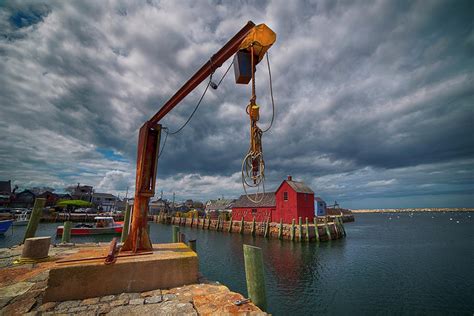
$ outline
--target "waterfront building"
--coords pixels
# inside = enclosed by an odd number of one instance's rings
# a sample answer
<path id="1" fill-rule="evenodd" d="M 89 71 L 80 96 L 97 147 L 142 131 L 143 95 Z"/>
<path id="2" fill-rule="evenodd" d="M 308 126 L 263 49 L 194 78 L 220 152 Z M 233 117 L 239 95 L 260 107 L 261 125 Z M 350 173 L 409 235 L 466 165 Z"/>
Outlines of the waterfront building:
<path id="1" fill-rule="evenodd" d="M 40 198 L 44 198 L 46 199 L 45 206 L 52 206 L 56 205 L 57 201 L 59 200 L 59 196 L 51 191 L 47 190 L 37 195 L 36 197 Z"/>
<path id="2" fill-rule="evenodd" d="M 93 187 L 93 186 L 84 185 L 80 185 L 78 182 L 77 186 L 68 188 L 72 193 L 71 196 L 72 194 L 73 199 L 78 199 L 90 202 L 92 202 L 92 196 L 94 192 Z"/>
<path id="3" fill-rule="evenodd" d="M 0 181 L 0 207 L 5 207 L 9 205 L 11 197 L 12 192 L 11 191 L 11 180 L 7 180 L 9 181 Z"/>
<path id="4" fill-rule="evenodd" d="M 91 202 L 100 210 L 102 210 L 106 212 L 114 211 L 115 210 L 115 206 L 118 199 L 117 197 L 109 193 L 93 193 L 91 198 Z"/>
<path id="5" fill-rule="evenodd" d="M 223 212 L 232 212 L 233 206 L 236 201 L 235 199 L 228 199 L 220 198 L 216 200 L 210 200 L 206 202 L 205 208 L 205 212 L 206 214 L 215 213 L 217 214 Z"/>
<path id="6" fill-rule="evenodd" d="M 28 190 L 24 190 L 24 191 L 15 194 L 11 202 L 11 207 L 22 208 L 29 208 L 33 207 L 36 196 L 32 191 Z"/>
<path id="7" fill-rule="evenodd" d="M 327 212 L 327 207 L 326 202 L 319 197 L 317 197 L 315 198 L 316 214 L 318 216 L 326 216 Z"/>
<path id="8" fill-rule="evenodd" d="M 245 221 L 252 221 L 254 217 L 256 221 L 260 221 L 269 220 L 273 222 L 278 222 L 281 220 L 285 223 L 291 223 L 293 219 L 298 220 L 300 216 L 303 220 L 307 217 L 311 222 L 315 216 L 314 207 L 314 192 L 304 182 L 294 181 L 291 176 L 282 182 L 275 192 L 266 192 L 263 197 L 255 196 L 251 196 L 252 199 L 258 199 L 257 203 L 252 202 L 246 195 L 241 195 L 239 199 L 234 204 L 232 210 L 232 216 L 233 220 L 241 220 L 243 216 Z"/>
<path id="9" fill-rule="evenodd" d="M 160 213 L 161 212 L 169 213 L 171 209 L 170 207 L 170 203 L 167 200 L 160 198 L 158 200 L 152 201 L 149 204 L 149 214 L 152 215 L 156 215 Z"/>

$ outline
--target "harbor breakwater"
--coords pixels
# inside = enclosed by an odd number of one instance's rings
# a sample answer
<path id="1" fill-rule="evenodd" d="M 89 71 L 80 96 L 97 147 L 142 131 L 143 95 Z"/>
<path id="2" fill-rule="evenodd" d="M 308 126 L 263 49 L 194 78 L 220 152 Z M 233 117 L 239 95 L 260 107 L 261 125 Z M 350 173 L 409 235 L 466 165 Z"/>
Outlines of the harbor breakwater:
<path id="1" fill-rule="evenodd" d="M 219 231 L 231 233 L 237 233 L 276 239 L 304 242 L 313 242 L 326 241 L 344 238 L 346 234 L 342 218 L 341 216 L 337 216 L 315 217 L 314 221 L 310 222 L 307 218 L 303 219 L 293 220 L 291 224 L 279 223 L 269 221 L 257 222 L 254 219 L 252 222 L 244 221 L 225 220 L 220 218 L 214 219 L 202 217 L 185 217 L 169 216 L 162 213 L 153 217 L 153 221 L 159 223 L 178 226 L 184 226 L 197 229 Z"/>

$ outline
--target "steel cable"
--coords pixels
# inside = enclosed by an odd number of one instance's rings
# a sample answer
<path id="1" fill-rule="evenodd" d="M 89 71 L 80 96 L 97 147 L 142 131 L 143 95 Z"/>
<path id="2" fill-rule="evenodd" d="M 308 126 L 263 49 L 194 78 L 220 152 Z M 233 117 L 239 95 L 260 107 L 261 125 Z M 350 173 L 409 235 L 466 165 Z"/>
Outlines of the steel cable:
<path id="1" fill-rule="evenodd" d="M 269 54 L 267 51 L 266 55 L 267 65 L 269 77 L 269 81 L 270 93 L 272 105 L 272 116 L 271 121 L 269 127 L 261 131 L 264 133 L 270 130 L 273 124 L 275 115 L 275 109 L 273 93 L 272 82 L 271 70 L 270 65 L 269 58 Z"/>

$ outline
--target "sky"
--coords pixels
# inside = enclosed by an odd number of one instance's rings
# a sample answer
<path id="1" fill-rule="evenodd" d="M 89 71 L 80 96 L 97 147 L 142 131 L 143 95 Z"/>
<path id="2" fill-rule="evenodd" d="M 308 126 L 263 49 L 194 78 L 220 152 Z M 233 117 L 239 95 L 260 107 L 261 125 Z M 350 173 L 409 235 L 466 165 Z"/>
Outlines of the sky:
<path id="1" fill-rule="evenodd" d="M 72 1 L 35 1 L 0 1 L 0 180 L 11 180 L 21 188 L 47 186 L 62 192 L 65 187 L 79 183 L 93 185 L 96 191 L 124 195 L 128 187 L 130 197 L 134 189 L 138 129 L 223 45 L 250 20 L 268 25 L 277 35 L 277 41 L 269 51 L 275 106 L 275 123 L 262 139 L 265 161 L 266 191 L 273 191 L 290 174 L 294 180 L 303 181 L 331 205 L 334 200 L 348 208 L 443 207 L 474 207 L 474 1 L 468 1 Z M 174 191 L 178 200 L 189 198 L 203 201 L 217 197 L 236 198 L 242 194 L 241 163 L 249 147 L 249 122 L 245 110 L 250 97 L 250 85 L 236 85 L 231 72 L 217 90 L 209 89 L 191 122 L 178 135 L 170 135 L 158 163 L 157 196 L 171 199 Z M 267 64 L 263 62 L 257 66 L 256 79 L 257 101 L 261 109 L 260 127 L 268 127 L 272 114 Z M 172 131 L 180 127 L 193 110 L 206 85 L 205 81 L 160 122 Z M 220 79 L 231 60 L 214 73 L 214 78 Z"/>

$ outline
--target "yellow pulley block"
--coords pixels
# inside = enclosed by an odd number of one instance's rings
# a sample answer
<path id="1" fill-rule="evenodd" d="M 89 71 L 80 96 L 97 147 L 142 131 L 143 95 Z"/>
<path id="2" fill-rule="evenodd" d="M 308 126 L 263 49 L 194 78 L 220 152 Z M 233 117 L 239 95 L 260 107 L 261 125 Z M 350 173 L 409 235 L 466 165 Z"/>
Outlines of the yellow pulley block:
<path id="1" fill-rule="evenodd" d="M 250 109 L 249 114 L 252 121 L 258 121 L 259 119 L 259 106 L 256 104 L 252 104 L 254 105 L 250 105 Z"/>

